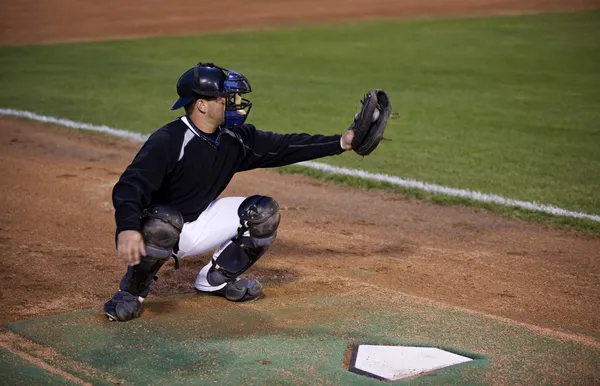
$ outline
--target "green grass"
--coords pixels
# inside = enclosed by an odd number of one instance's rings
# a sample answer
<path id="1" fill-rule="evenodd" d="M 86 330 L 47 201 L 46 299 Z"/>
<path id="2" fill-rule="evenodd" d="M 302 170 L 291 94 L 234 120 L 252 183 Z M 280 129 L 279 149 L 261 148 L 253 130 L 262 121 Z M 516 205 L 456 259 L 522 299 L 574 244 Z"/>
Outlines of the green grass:
<path id="1" fill-rule="evenodd" d="M 420 189 L 403 187 L 389 183 L 369 180 L 343 175 L 335 175 L 299 166 L 287 166 L 279 169 L 282 173 L 303 174 L 315 179 L 323 180 L 368 190 L 385 190 L 400 194 L 409 199 L 417 199 L 440 205 L 463 205 L 486 211 L 494 212 L 510 219 L 531 221 L 557 228 L 568 228 L 590 234 L 600 234 L 600 223 L 592 220 L 552 215 L 542 212 L 529 210 L 517 207 L 510 207 L 492 203 L 479 202 L 471 199 L 441 194 L 434 194 Z"/>
<path id="2" fill-rule="evenodd" d="M 331 164 L 399 176 L 459 188 L 477 190 L 523 200 L 552 204 L 571 210 L 600 214 L 600 11 L 471 19 L 373 22 L 330 27 L 236 33 L 177 38 L 163 38 L 40 46 L 0 47 L 0 106 L 30 110 L 34 112 L 149 133 L 177 115 L 168 109 L 175 99 L 175 83 L 179 75 L 197 61 L 212 61 L 248 75 L 255 90 L 251 95 L 254 105 L 249 121 L 262 129 L 283 132 L 341 133 L 349 124 L 364 92 L 373 87 L 386 88 L 401 119 L 390 122 L 385 136 L 389 139 L 372 156 L 364 158 L 350 155 L 321 160 Z"/>

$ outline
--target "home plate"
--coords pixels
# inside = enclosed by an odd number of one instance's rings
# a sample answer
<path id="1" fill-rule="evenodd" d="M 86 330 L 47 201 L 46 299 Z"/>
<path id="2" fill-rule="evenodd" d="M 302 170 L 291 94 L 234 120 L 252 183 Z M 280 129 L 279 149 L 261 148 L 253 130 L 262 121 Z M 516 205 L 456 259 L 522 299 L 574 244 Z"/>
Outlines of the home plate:
<path id="1" fill-rule="evenodd" d="M 427 347 L 390 346 L 376 345 L 359 345 L 354 348 L 349 366 L 349 371 L 382 380 L 393 381 L 417 377 L 433 371 L 460 364 L 472 361 L 473 359 L 436 348 Z"/>

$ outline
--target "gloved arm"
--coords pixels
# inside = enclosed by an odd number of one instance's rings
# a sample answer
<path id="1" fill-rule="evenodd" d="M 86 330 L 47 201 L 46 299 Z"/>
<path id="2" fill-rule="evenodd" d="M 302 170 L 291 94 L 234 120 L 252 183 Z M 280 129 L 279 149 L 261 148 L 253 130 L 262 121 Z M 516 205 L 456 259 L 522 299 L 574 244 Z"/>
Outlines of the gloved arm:
<path id="1" fill-rule="evenodd" d="M 245 155 L 240 170 L 248 170 L 258 168 L 263 168 L 283 166 L 319 158 L 341 154 L 344 150 L 341 146 L 341 134 L 331 135 L 289 134 L 280 134 L 257 130 L 253 125 L 245 125 L 240 128 L 238 133 L 245 147 Z"/>

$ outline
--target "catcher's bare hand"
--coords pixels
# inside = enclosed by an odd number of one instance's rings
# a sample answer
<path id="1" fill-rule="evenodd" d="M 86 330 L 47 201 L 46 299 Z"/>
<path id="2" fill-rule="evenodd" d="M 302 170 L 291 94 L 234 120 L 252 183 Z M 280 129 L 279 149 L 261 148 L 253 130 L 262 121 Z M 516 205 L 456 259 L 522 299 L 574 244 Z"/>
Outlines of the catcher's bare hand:
<path id="1" fill-rule="evenodd" d="M 140 232 L 133 230 L 126 230 L 119 232 L 117 240 L 117 256 L 128 265 L 131 266 L 139 264 L 141 256 L 146 256 L 143 238 Z"/>
<path id="2" fill-rule="evenodd" d="M 350 130 L 347 130 L 342 136 L 341 141 L 340 143 L 343 150 L 351 150 L 352 148 L 352 142 L 354 138 L 354 131 Z"/>

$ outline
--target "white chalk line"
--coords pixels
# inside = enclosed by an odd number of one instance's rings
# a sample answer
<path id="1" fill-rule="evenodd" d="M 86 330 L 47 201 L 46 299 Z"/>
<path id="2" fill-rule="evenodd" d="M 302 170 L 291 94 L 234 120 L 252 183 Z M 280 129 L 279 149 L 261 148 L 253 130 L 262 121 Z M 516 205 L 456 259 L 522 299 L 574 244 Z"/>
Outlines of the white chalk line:
<path id="1" fill-rule="evenodd" d="M 343 175 L 369 180 L 383 182 L 407 188 L 412 188 L 436 194 L 443 194 L 451 196 L 465 198 L 480 202 L 491 203 L 511 207 L 515 207 L 559 216 L 585 219 L 600 222 L 600 215 L 596 215 L 562 209 L 553 205 L 512 199 L 493 194 L 487 194 L 476 191 L 454 188 L 383 174 L 373 173 L 358 169 L 350 169 L 311 161 L 297 163 L 297 165 L 317 170 L 325 173 Z M 4 108 L 0 108 L 0 115 L 13 116 L 72 128 L 99 132 L 131 140 L 142 142 L 146 140 L 149 136 L 124 130 L 112 128 L 104 125 L 100 126 L 63 119 L 50 116 L 46 116 L 27 111 Z"/>

